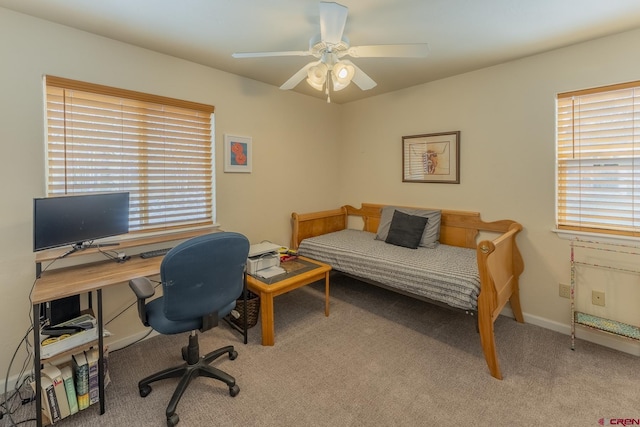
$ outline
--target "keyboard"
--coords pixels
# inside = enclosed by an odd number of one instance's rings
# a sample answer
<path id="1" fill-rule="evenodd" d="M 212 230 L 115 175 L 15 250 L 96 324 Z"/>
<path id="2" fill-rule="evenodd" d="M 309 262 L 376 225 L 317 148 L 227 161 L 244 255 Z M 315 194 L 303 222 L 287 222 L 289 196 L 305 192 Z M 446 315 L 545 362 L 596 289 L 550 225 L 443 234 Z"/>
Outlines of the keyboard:
<path id="1" fill-rule="evenodd" d="M 163 256 L 171 250 L 173 248 L 160 248 L 162 249 L 158 249 L 144 252 L 140 253 L 140 257 L 144 259 L 149 258 L 160 256 Z"/>

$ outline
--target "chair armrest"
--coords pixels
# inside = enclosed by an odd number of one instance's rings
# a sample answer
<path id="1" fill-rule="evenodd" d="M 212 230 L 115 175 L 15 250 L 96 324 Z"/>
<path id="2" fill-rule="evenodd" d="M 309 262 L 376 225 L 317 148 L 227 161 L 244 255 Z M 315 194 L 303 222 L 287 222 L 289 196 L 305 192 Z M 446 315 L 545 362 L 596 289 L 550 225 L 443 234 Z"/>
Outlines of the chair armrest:
<path id="1" fill-rule="evenodd" d="M 129 285 L 133 291 L 136 295 L 138 299 L 145 299 L 150 297 L 154 295 L 155 291 L 151 282 L 148 278 L 144 277 L 139 277 L 129 281 Z"/>
<path id="2" fill-rule="evenodd" d="M 145 326 L 149 326 L 147 320 L 145 302 L 146 299 L 154 295 L 155 293 L 154 287 L 149 279 L 145 277 L 139 277 L 129 281 L 129 285 L 135 294 L 137 298 L 138 312 L 140 319 Z"/>

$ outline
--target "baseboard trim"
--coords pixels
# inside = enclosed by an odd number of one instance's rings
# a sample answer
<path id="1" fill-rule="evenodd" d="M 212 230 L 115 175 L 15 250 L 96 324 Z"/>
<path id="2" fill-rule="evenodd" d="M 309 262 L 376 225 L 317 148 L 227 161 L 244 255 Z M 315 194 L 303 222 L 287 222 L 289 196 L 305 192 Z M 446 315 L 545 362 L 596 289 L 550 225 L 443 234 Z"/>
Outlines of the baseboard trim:
<path id="1" fill-rule="evenodd" d="M 640 356 L 640 343 L 634 340 L 616 336 L 608 333 L 590 329 L 577 325 L 576 328 L 576 339 L 575 348 L 579 351 L 580 344 L 579 340 L 583 340 L 637 356 Z M 530 314 L 523 313 L 525 322 L 531 324 L 567 335 L 567 348 L 571 346 L 570 338 L 571 330 L 571 326 Z M 500 314 L 510 317 L 514 317 L 511 309 L 506 306 Z"/>
<path id="2" fill-rule="evenodd" d="M 136 342 L 145 340 L 153 337 L 159 335 L 158 331 L 152 330 L 150 331 L 142 331 L 133 335 L 117 340 L 110 341 L 108 344 L 109 348 L 109 351 L 116 351 L 136 343 Z"/>

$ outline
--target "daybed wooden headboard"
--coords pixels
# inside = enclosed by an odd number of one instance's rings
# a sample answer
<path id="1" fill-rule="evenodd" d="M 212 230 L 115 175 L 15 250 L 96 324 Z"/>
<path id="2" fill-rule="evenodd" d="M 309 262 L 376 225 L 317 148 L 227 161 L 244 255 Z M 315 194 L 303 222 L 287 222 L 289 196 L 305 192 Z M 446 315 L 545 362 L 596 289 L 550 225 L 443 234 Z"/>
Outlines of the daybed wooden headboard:
<path id="1" fill-rule="evenodd" d="M 361 208 L 357 208 L 347 205 L 337 209 L 306 214 L 293 213 L 293 231 L 291 247 L 297 249 L 303 239 L 345 229 L 348 225 L 348 216 L 360 216 L 364 223 L 363 230 L 375 233 L 380 222 L 381 210 L 385 205 L 380 204 L 362 203 Z M 482 221 L 478 212 L 464 211 L 442 210 L 440 237 L 439 241 L 444 244 L 468 248 L 476 248 L 477 243 L 476 239 L 480 231 L 491 231 L 501 233 L 508 231 L 511 225 L 516 222 L 509 220 L 504 220 L 493 222 L 486 222 Z M 432 209 L 422 207 L 418 209 Z"/>
<path id="2" fill-rule="evenodd" d="M 522 225 L 512 220 L 501 220 L 493 222 L 483 222 L 478 212 L 442 210 L 440 235 L 439 242 L 447 245 L 475 249 L 477 258 L 480 287 L 477 303 L 478 328 L 486 361 L 492 376 L 502 380 L 496 349 L 493 323 L 509 300 L 514 315 L 517 321 L 524 322 L 519 296 L 519 277 L 525 267 L 514 237 L 522 230 Z M 376 233 L 380 221 L 381 209 L 386 205 L 363 203 L 360 209 L 347 205 L 334 210 L 304 214 L 292 213 L 293 225 L 292 248 L 298 249 L 300 242 L 304 239 L 348 228 L 348 220 L 350 216 L 360 217 L 363 222 L 363 230 Z M 487 231 L 499 235 L 490 240 L 475 241 L 481 231 Z"/>

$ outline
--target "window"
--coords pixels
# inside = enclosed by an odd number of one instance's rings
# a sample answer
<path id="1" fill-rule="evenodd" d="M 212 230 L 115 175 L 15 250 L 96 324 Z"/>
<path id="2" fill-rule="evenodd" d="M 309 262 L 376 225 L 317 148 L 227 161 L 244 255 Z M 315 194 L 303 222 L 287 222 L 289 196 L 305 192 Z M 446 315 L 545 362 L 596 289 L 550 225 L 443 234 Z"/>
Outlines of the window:
<path id="1" fill-rule="evenodd" d="M 67 194 L 118 191 L 130 191 L 130 231 L 148 231 L 198 225 L 210 225 L 214 222 L 211 117 L 215 109 L 211 106 L 49 76 L 46 81 L 47 147 L 47 192 L 50 196 Z"/>
<path id="2" fill-rule="evenodd" d="M 640 82 L 631 83 L 560 94 L 557 97 L 557 223 L 559 229 L 633 236 L 640 237 Z"/>

